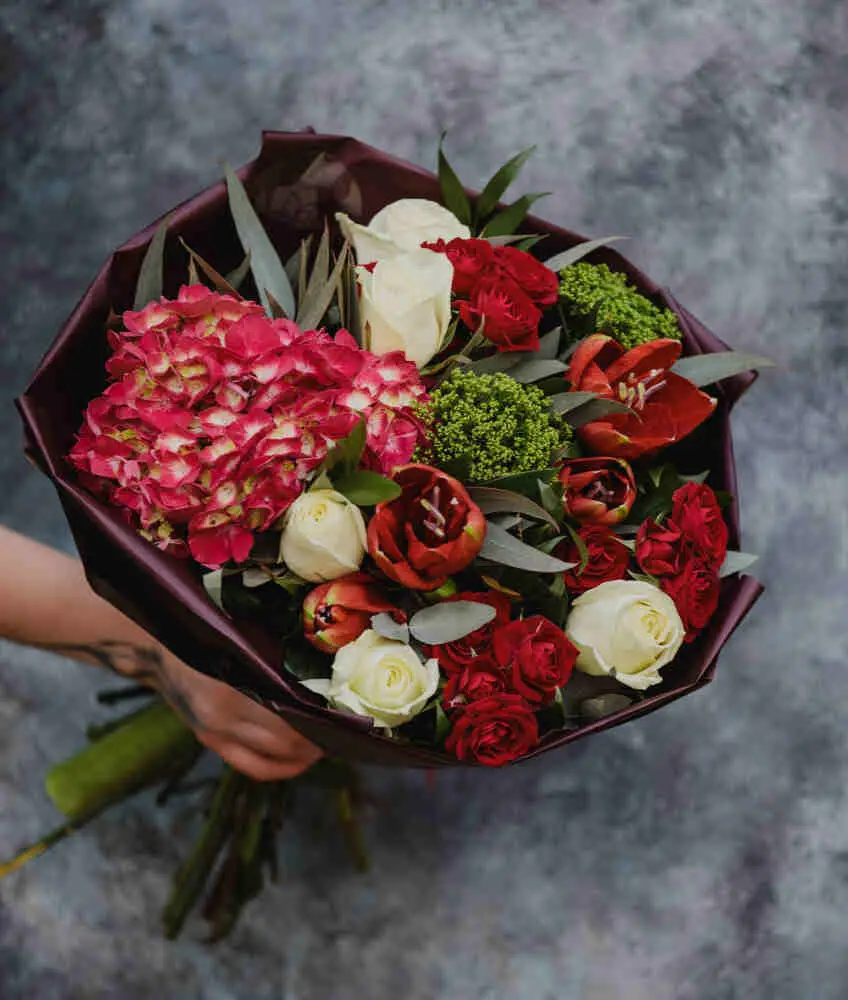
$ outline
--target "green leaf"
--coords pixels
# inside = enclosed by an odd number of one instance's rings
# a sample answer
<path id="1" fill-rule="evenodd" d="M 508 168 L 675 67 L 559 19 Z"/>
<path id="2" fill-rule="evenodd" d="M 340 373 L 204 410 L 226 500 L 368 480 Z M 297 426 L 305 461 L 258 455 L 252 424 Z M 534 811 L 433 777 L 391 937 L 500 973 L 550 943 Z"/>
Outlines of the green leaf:
<path id="1" fill-rule="evenodd" d="M 555 519 L 561 517 L 563 510 L 562 492 L 561 487 L 556 490 L 552 484 L 542 480 L 537 480 L 537 487 L 541 503 L 544 509 Z M 555 520 L 554 527 L 558 529 L 559 523 Z"/>
<path id="2" fill-rule="evenodd" d="M 329 677 L 331 666 L 331 660 L 328 654 L 321 653 L 305 640 L 293 637 L 286 641 L 284 652 L 284 664 L 287 670 L 300 681 Z"/>
<path id="3" fill-rule="evenodd" d="M 381 612 L 376 614 L 372 615 L 370 622 L 372 629 L 382 636 L 389 639 L 405 643 L 409 643 L 409 629 L 406 623 L 397 623 L 392 616 L 386 612 Z"/>
<path id="4" fill-rule="evenodd" d="M 515 243 L 515 248 L 528 253 L 537 243 L 547 238 L 547 234 L 527 236 Z"/>
<path id="5" fill-rule="evenodd" d="M 550 376 L 563 373 L 566 367 L 561 361 L 534 358 L 523 362 L 508 371 L 509 375 L 520 383 L 525 384 L 531 383 Z"/>
<path id="6" fill-rule="evenodd" d="M 298 314 L 298 325 L 305 330 L 317 328 L 330 305 L 342 277 L 342 273 L 348 262 L 349 246 L 345 244 L 328 279 L 313 292 L 310 282 L 302 309 Z"/>
<path id="7" fill-rule="evenodd" d="M 464 225 L 471 226 L 472 218 L 471 205 L 461 182 L 448 161 L 443 150 L 443 144 L 446 133 L 443 133 L 440 139 L 438 150 L 438 177 L 445 205 Z"/>
<path id="8" fill-rule="evenodd" d="M 191 263 L 201 270 L 212 285 L 219 293 L 232 296 L 237 299 L 242 299 L 240 293 L 210 264 L 187 244 L 183 238 L 179 237 L 180 243 L 190 256 Z"/>
<path id="9" fill-rule="evenodd" d="M 536 356 L 539 360 L 553 360 L 557 358 L 562 330 L 562 326 L 557 326 L 541 337 L 539 343 L 539 349 L 535 352 L 520 352 Z"/>
<path id="10" fill-rule="evenodd" d="M 546 554 L 516 538 L 498 525 L 488 522 L 486 537 L 479 553 L 480 556 L 491 561 L 536 573 L 561 573 L 571 568 L 576 564 L 568 563 Z"/>
<path id="11" fill-rule="evenodd" d="M 632 414 L 636 412 L 624 404 L 614 400 L 602 398 L 598 398 L 586 402 L 580 406 L 567 412 L 564 416 L 567 423 L 576 428 L 609 415 L 619 413 L 628 413 Z"/>
<path id="12" fill-rule="evenodd" d="M 584 700 L 580 704 L 580 713 L 591 720 L 597 720 L 618 712 L 628 707 L 633 703 L 633 699 L 619 693 L 608 693 Z"/>
<path id="13" fill-rule="evenodd" d="M 725 559 L 720 569 L 720 576 L 724 577 L 735 573 L 744 571 L 758 560 L 759 556 L 739 551 L 729 550 L 726 554 Z"/>
<path id="14" fill-rule="evenodd" d="M 435 704 L 435 725 L 434 742 L 439 745 L 444 742 L 451 730 L 452 726 L 450 721 L 440 703 Z"/>
<path id="15" fill-rule="evenodd" d="M 248 251 L 239 265 L 225 276 L 225 280 L 233 289 L 238 290 L 250 271 L 250 254 Z"/>
<path id="16" fill-rule="evenodd" d="M 335 489 L 353 503 L 359 506 L 371 506 L 395 499 L 402 494 L 401 487 L 394 481 L 377 473 L 365 470 L 356 470 L 336 480 Z"/>
<path id="17" fill-rule="evenodd" d="M 167 232 L 170 221 L 170 214 L 160 224 L 154 233 L 143 258 L 136 285 L 134 301 L 134 310 L 138 311 L 148 304 L 159 299 L 163 293 L 163 272 L 164 250 Z"/>
<path id="18" fill-rule="evenodd" d="M 495 247 L 501 247 L 510 245 L 514 245 L 521 250 L 520 243 L 532 240 L 537 241 L 546 238 L 546 234 L 538 235 L 539 234 L 532 235 L 521 233 L 514 233 L 495 236 L 485 236 L 481 235 L 479 238 L 484 239 Z"/>
<path id="19" fill-rule="evenodd" d="M 318 246 L 312 268 L 304 285 L 299 286 L 297 314 L 294 321 L 303 329 L 310 328 L 303 323 L 304 312 L 313 311 L 313 304 L 328 280 L 330 264 L 330 243 L 329 228 L 326 223 Z"/>
<path id="20" fill-rule="evenodd" d="M 409 629 L 413 637 L 423 644 L 437 645 L 455 641 L 484 626 L 495 618 L 495 609 L 489 605 L 471 601 L 452 601 L 439 603 L 419 610 L 410 618 Z"/>
<path id="21" fill-rule="evenodd" d="M 544 262 L 547 267 L 557 273 L 566 267 L 575 263 L 595 250 L 615 241 L 627 239 L 627 236 L 610 236 L 583 242 L 556 255 Z"/>
<path id="22" fill-rule="evenodd" d="M 560 414 L 564 414 L 577 408 L 593 400 L 601 398 L 594 393 L 581 391 L 573 391 L 554 394 L 548 398 L 548 403 L 553 411 Z"/>
<path id="23" fill-rule="evenodd" d="M 677 374 L 692 381 L 697 387 L 705 386 L 744 372 L 765 367 L 774 367 L 775 363 L 768 358 L 743 352 L 727 351 L 680 358 L 671 370 Z"/>
<path id="24" fill-rule="evenodd" d="M 558 524 L 549 511 L 524 495 L 514 491 L 482 486 L 471 486 L 468 491 L 471 498 L 484 514 L 509 513 L 519 513 L 535 519 L 544 521 L 556 528 Z M 541 485 L 551 488 L 543 483 Z"/>
<path id="25" fill-rule="evenodd" d="M 329 473 L 338 466 L 342 466 L 343 474 L 349 474 L 355 471 L 360 461 L 366 442 L 366 428 L 364 418 L 354 428 L 347 437 L 335 443 L 322 463 L 321 471 Z"/>
<path id="26" fill-rule="evenodd" d="M 335 488 L 333 483 L 330 477 L 326 471 L 322 470 L 309 487 L 309 491 L 318 490 L 334 490 Z"/>
<path id="27" fill-rule="evenodd" d="M 523 166 L 537 148 L 532 146 L 519 153 L 498 169 L 485 186 L 476 203 L 476 211 L 478 220 L 485 220 L 493 211 L 501 200 L 503 195 L 516 178 Z"/>
<path id="28" fill-rule="evenodd" d="M 249 199 L 242 183 L 230 166 L 225 164 L 225 173 L 230 209 L 239 238 L 245 251 L 251 255 L 251 268 L 262 303 L 269 315 L 272 315 L 271 296 L 281 306 L 287 316 L 294 316 L 296 311 L 293 291 L 281 261 Z"/>
<path id="29" fill-rule="evenodd" d="M 554 468 L 542 468 L 544 469 L 530 470 L 495 478 L 484 482 L 478 485 L 486 487 L 510 490 L 527 495 L 535 495 L 537 491 L 537 480 L 551 482 L 556 478 L 558 470 Z"/>
<path id="30" fill-rule="evenodd" d="M 580 562 L 577 571 L 578 575 L 584 571 L 589 559 L 589 552 L 585 542 L 578 532 L 572 525 L 566 523 L 565 527 L 571 539 L 578 551 Z"/>
<path id="31" fill-rule="evenodd" d="M 217 607 L 223 610 L 224 608 L 222 596 L 223 584 L 223 572 L 220 568 L 211 572 L 203 574 L 202 581 L 205 591 L 209 597 Z"/>
<path id="32" fill-rule="evenodd" d="M 524 195 L 492 218 L 485 226 L 484 235 L 489 236 L 505 235 L 514 233 L 523 222 L 533 204 L 540 199 L 550 194 L 552 192 L 543 192 L 532 194 Z"/>

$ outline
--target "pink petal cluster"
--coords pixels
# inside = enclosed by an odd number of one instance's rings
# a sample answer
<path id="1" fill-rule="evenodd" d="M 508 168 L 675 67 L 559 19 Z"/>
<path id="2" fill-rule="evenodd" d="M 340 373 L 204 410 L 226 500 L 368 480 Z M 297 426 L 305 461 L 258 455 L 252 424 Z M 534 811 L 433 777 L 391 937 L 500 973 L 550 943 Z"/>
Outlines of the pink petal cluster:
<path id="1" fill-rule="evenodd" d="M 209 568 L 248 558 L 255 533 L 273 527 L 338 440 L 345 438 L 363 418 L 367 432 L 364 465 L 385 474 L 409 461 L 425 430 L 414 414 L 414 405 L 427 399 L 415 366 L 399 352 L 378 357 L 360 348 L 348 332 L 302 331 L 288 319 L 269 320 L 258 304 L 196 286 L 184 286 L 175 301 L 164 300 L 123 316 L 125 331 L 109 333 L 113 354 L 107 364 L 111 384 L 89 405 L 70 460 L 111 503 L 123 508 L 144 537 L 168 552 L 190 556 Z"/>

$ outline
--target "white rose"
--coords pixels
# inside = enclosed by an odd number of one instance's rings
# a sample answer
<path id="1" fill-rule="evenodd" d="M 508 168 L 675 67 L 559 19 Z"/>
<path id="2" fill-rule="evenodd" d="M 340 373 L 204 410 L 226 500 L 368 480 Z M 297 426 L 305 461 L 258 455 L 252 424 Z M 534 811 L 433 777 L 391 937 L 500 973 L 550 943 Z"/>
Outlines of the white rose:
<path id="1" fill-rule="evenodd" d="M 284 516 L 279 558 L 294 573 L 308 581 L 319 582 L 330 580 L 359 569 L 364 557 L 366 548 L 366 527 L 361 511 L 341 494 L 332 490 L 313 490 L 302 494 L 294 502 Z"/>
<path id="2" fill-rule="evenodd" d="M 357 279 L 360 290 L 359 311 L 363 347 L 379 355 L 394 351 L 403 351 L 407 359 L 422 367 L 437 353 L 443 343 L 451 321 L 451 290 L 453 278 L 453 267 L 446 255 L 423 249 L 417 249 L 401 255 L 381 260 L 370 270 L 357 266 Z"/>
<path id="3" fill-rule="evenodd" d="M 316 679 L 304 682 L 307 687 L 327 698 L 334 708 L 372 718 L 379 727 L 392 728 L 407 722 L 420 712 L 437 691 L 439 682 L 438 660 L 431 658 L 424 663 L 408 644 L 383 637 L 373 630 L 366 630 L 357 639 L 338 650 L 334 658 L 331 680 Z"/>
<path id="4" fill-rule="evenodd" d="M 685 629 L 673 600 L 652 583 L 629 580 L 604 582 L 580 596 L 574 601 L 565 626 L 566 634 L 580 651 L 576 666 L 586 674 L 611 676 L 632 689 L 642 690 L 661 681 L 660 669 L 671 661 L 683 642 Z"/>
<path id="5" fill-rule="evenodd" d="M 343 213 L 337 213 L 336 218 L 345 237 L 352 245 L 359 263 L 366 264 L 420 248 L 422 243 L 443 239 L 447 242 L 455 238 L 470 238 L 470 230 L 443 206 L 425 199 L 401 199 L 386 206 L 374 216 L 367 227 L 353 221 Z"/>

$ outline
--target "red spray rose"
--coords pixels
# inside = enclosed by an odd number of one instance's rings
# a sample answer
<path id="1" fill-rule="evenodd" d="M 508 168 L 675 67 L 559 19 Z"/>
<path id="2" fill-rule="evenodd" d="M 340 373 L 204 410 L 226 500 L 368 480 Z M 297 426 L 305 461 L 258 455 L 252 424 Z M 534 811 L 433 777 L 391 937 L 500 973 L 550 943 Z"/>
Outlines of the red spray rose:
<path id="1" fill-rule="evenodd" d="M 632 460 L 664 448 L 685 437 L 713 413 L 717 401 L 701 391 L 690 381 L 670 370 L 680 355 L 681 343 L 670 339 L 658 339 L 638 346 L 626 352 L 614 339 L 597 333 L 582 341 L 572 357 L 566 376 L 573 391 L 586 391 L 627 404 L 635 413 L 615 413 L 589 423 L 578 429 L 578 435 L 587 448 L 598 454 Z"/>
<path id="2" fill-rule="evenodd" d="M 581 557 L 576 542 L 569 538 L 560 543 L 555 550 L 556 557 L 564 561 L 578 563 L 562 575 L 569 592 L 579 594 L 591 589 L 605 582 L 625 578 L 630 558 L 629 548 L 605 525 L 585 525 L 576 532 L 588 549 L 588 559 L 581 573 L 580 569 Z"/>
<path id="3" fill-rule="evenodd" d="M 452 712 L 472 702 L 509 691 L 509 679 L 504 672 L 492 664 L 481 664 L 473 663 L 449 678 L 442 694 L 442 704 L 445 712 Z"/>
<path id="4" fill-rule="evenodd" d="M 511 676 L 513 690 L 532 704 L 542 704 L 550 701 L 557 689 L 567 682 L 578 655 L 578 650 L 566 636 L 563 631 L 541 615 L 535 615 L 528 618 L 514 621 L 498 629 L 492 639 L 496 663 Z"/>
<path id="5" fill-rule="evenodd" d="M 660 581 L 661 587 L 674 601 L 686 629 L 685 642 L 691 642 L 701 629 L 705 627 L 717 608 L 720 589 L 718 568 L 695 558 L 690 558 L 679 573 L 674 576 L 664 578 Z"/>
<path id="6" fill-rule="evenodd" d="M 636 536 L 635 553 L 638 564 L 645 573 L 658 578 L 677 574 L 684 560 L 685 554 L 683 538 L 679 527 L 672 518 L 667 517 L 660 524 L 653 520 L 646 520 L 640 526 Z"/>
<path id="7" fill-rule="evenodd" d="M 352 573 L 322 584 L 311 591 L 304 600 L 302 614 L 305 638 L 314 646 L 323 652 L 334 653 L 340 648 L 352 642 L 370 627 L 372 615 L 382 612 L 389 612 L 398 623 L 407 620 L 404 612 L 398 609 L 384 595 L 378 582 L 365 573 Z"/>
<path id="8" fill-rule="evenodd" d="M 583 524 L 616 524 L 627 516 L 636 497 L 635 478 L 629 464 L 623 459 L 599 457 L 575 459 L 565 462 L 559 473 L 559 478 L 564 490 L 563 501 L 565 512 Z"/>
<path id="9" fill-rule="evenodd" d="M 491 606 L 496 610 L 495 618 L 481 627 L 453 642 L 427 647 L 427 655 L 438 659 L 440 667 L 446 674 L 455 675 L 468 666 L 492 666 L 494 662 L 492 655 L 492 637 L 496 629 L 510 621 L 511 606 L 509 598 L 505 594 L 492 590 L 484 592 L 460 592 L 442 602 L 470 601 Z"/>
<path id="10" fill-rule="evenodd" d="M 460 304 L 460 319 L 470 330 L 476 331 L 483 322 L 483 335 L 503 351 L 533 351 L 539 348 L 538 328 L 542 315 L 532 300 L 517 283 L 506 277 L 492 275 L 482 279 L 475 288 L 471 300 Z"/>
<path id="11" fill-rule="evenodd" d="M 486 531 L 485 517 L 459 481 L 434 468 L 419 464 L 410 464 L 396 471 L 393 478 L 401 486 L 402 494 L 397 499 L 379 504 L 368 526 L 368 550 L 380 570 L 391 579 L 410 589 L 431 590 L 442 586 L 451 574 L 465 568 L 474 558 L 482 546 Z"/>
<path id="12" fill-rule="evenodd" d="M 491 766 L 501 766 L 514 760 L 535 747 L 539 737 L 537 720 L 532 710 L 520 696 L 513 694 L 500 694 L 472 702 L 455 716 L 452 729 L 446 740 L 445 748 L 461 760 Z"/>
<path id="13" fill-rule="evenodd" d="M 726 554 L 728 541 L 728 531 L 713 490 L 705 484 L 687 483 L 673 493 L 673 507 L 671 517 L 680 530 L 685 541 L 697 557 L 712 565 L 721 566 Z"/>
<path id="14" fill-rule="evenodd" d="M 494 252 L 498 268 L 515 281 L 524 292 L 536 305 L 543 306 L 553 305 L 557 301 L 559 290 L 559 280 L 557 274 L 540 262 L 529 253 L 510 246 L 496 248 Z"/>
<path id="15" fill-rule="evenodd" d="M 495 247 L 486 239 L 468 239 L 456 238 L 446 243 L 442 240 L 423 245 L 429 249 L 446 254 L 454 269 L 452 291 L 457 298 L 466 299 L 470 297 L 482 277 L 490 272 L 495 263 Z"/>

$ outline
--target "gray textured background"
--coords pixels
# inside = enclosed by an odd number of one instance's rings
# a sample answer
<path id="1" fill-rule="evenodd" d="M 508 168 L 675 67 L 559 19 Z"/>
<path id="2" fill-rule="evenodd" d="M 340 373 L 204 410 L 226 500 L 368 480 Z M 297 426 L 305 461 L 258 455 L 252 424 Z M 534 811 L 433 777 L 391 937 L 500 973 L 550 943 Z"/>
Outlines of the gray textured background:
<path id="1" fill-rule="evenodd" d="M 848 195 L 848 7 L 840 0 L 451 0 L 311 0 L 122 0 L 7 0 L 0 5 L 2 423 L 0 520 L 64 547 L 71 544 L 51 489 L 21 461 L 11 401 L 107 252 L 156 215 L 218 177 L 220 159 L 243 162 L 256 152 L 260 128 L 314 126 L 350 133 L 429 167 L 443 126 L 457 169 L 473 185 L 523 145 L 539 143 L 525 176 L 526 190 L 554 190 L 541 214 L 588 233 L 630 232 L 629 254 L 734 346 L 770 354 L 783 368 L 765 376 L 735 412 L 745 548 L 758 553 L 767 594 L 731 642 L 713 686 L 644 720 L 508 773 L 440 775 L 432 791 L 419 774 L 375 773 L 370 780 L 381 805 L 368 822 L 377 871 L 366 879 L 351 874 L 336 842 L 325 849 L 306 827 L 289 837 L 286 883 L 255 904 L 229 944 L 212 951 L 192 940 L 168 946 L 157 938 L 157 913 L 184 842 L 171 833 L 177 810 L 153 813 L 147 800 L 122 809 L 0 886 L 0 996 L 44 1000 L 174 997 L 180 1000 L 403 998 L 702 1000 L 842 1000 L 848 993 L 848 725 L 848 469 L 848 348 L 845 333 Z M 39 786 L 48 762 L 77 748 L 98 680 L 88 668 L 0 644 L 0 857 L 47 828 L 55 818 Z"/>

